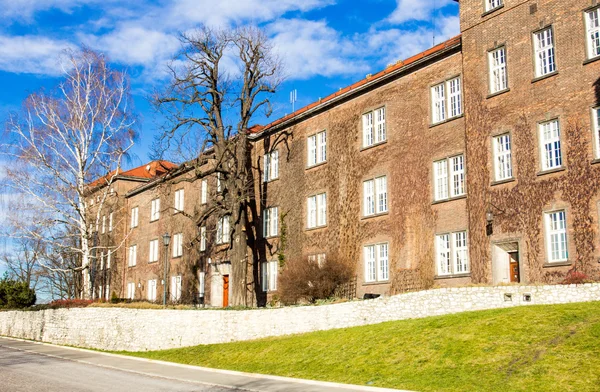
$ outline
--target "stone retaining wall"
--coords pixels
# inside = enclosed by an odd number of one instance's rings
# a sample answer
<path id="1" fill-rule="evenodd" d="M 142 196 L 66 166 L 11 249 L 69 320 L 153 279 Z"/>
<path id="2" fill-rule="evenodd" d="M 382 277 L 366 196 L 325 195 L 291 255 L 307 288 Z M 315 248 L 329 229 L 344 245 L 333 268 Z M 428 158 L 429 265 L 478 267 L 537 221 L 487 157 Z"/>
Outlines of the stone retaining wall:
<path id="1" fill-rule="evenodd" d="M 257 339 L 267 337 L 372 324 L 390 321 L 455 313 L 464 311 L 500 308 L 534 304 L 554 304 L 575 302 L 600 301 L 600 283 L 562 286 L 513 286 L 446 288 L 402 294 L 390 297 L 330 305 L 294 307 L 237 311 L 229 310 L 146 310 L 111 308 L 87 308 L 48 310 L 33 312 L 12 311 L 0 312 L 0 335 L 60 344 L 108 350 L 142 351 L 164 349 L 196 345 Z"/>

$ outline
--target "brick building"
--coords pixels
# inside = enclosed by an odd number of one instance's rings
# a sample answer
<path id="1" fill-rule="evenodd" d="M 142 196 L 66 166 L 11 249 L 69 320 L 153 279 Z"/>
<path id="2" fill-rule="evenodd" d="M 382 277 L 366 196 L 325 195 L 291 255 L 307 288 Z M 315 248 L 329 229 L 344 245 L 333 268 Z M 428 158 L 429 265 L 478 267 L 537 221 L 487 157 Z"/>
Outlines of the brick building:
<path id="1" fill-rule="evenodd" d="M 388 294 L 437 286 L 476 284 L 560 282 L 570 270 L 579 270 L 595 281 L 600 279 L 600 239 L 598 235 L 600 199 L 600 109 L 600 6 L 593 0 L 460 0 L 461 35 L 377 73 L 270 124 L 252 128 L 254 162 L 259 162 L 255 185 L 259 219 L 264 229 L 259 259 L 254 258 L 251 275 L 258 283 L 252 300 L 260 304 L 277 292 L 283 252 L 286 264 L 308 259 L 320 262 L 333 258 L 349 264 L 357 278 L 357 294 Z M 172 301 L 194 302 L 201 293 L 209 305 L 227 305 L 229 270 L 227 254 L 228 222 L 214 219 L 199 229 L 193 218 L 218 188 L 217 178 L 196 179 L 191 171 L 181 168 L 119 192 L 122 218 L 130 225 L 123 232 L 118 279 L 111 286 L 118 296 L 157 301 L 162 293 L 164 270 L 162 233 L 171 233 L 167 283 Z"/>

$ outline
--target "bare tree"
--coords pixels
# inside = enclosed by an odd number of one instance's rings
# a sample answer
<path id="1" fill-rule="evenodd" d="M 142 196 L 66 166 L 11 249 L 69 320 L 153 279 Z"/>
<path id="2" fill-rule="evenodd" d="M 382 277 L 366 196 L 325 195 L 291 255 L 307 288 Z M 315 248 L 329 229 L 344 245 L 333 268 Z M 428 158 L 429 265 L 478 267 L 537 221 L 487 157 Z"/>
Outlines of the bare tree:
<path id="1" fill-rule="evenodd" d="M 39 240 L 20 239 L 16 241 L 15 246 L 11 247 L 11 252 L 6 252 L 1 256 L 0 263 L 4 264 L 10 278 L 27 283 L 28 287 L 36 290 L 41 274 L 41 266 L 39 262 L 43 257 L 44 249 L 43 243 Z"/>
<path id="2" fill-rule="evenodd" d="M 248 138 L 251 121 L 258 111 L 263 111 L 268 116 L 271 112 L 270 98 L 280 83 L 280 62 L 274 54 L 265 34 L 257 28 L 247 27 L 230 30 L 211 30 L 206 28 L 182 35 L 182 51 L 171 65 L 172 83 L 167 91 L 157 96 L 156 102 L 160 110 L 167 114 L 171 121 L 158 143 L 159 148 L 176 150 L 179 155 L 191 149 L 194 157 L 201 157 L 187 163 L 194 166 L 195 179 L 218 174 L 221 187 L 219 194 L 195 217 L 197 225 L 201 225 L 210 217 L 228 217 L 230 230 L 228 253 L 231 261 L 231 290 L 230 304 L 235 305 L 247 305 L 249 285 L 248 278 L 248 247 L 256 236 L 256 222 L 249 224 L 248 217 L 254 193 L 254 181 L 252 172 L 251 149 Z"/>
<path id="3" fill-rule="evenodd" d="M 130 104 L 128 79 L 124 73 L 111 69 L 102 55 L 88 49 L 67 52 L 62 65 L 64 77 L 55 90 L 48 93 L 41 91 L 31 95 L 25 100 L 22 111 L 11 114 L 7 124 L 7 132 L 0 149 L 10 162 L 5 185 L 21 196 L 23 211 L 12 223 L 17 230 L 9 234 L 13 237 L 39 241 L 52 250 L 56 262 L 54 266 L 45 265 L 56 272 L 83 271 L 83 297 L 90 298 L 89 266 L 94 254 L 91 239 L 98 226 L 101 212 L 122 161 L 133 144 L 136 133 L 133 128 L 135 122 Z M 94 193 L 95 207 L 91 208 L 90 193 Z M 73 267 L 71 257 L 76 257 L 77 265 Z"/>

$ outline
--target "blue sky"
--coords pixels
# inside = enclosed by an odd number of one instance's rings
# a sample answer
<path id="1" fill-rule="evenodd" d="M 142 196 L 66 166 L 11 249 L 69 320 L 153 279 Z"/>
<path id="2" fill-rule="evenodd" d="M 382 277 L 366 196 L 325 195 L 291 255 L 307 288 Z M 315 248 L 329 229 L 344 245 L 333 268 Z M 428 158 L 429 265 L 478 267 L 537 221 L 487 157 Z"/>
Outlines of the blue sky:
<path id="1" fill-rule="evenodd" d="M 396 61 L 410 56 L 431 47 L 435 32 L 436 44 L 459 33 L 458 5 L 452 0 L 174 0 L 167 1 L 117 0 L 0 0 L 0 87 L 0 119 L 5 120 L 8 111 L 17 109 L 28 94 L 42 88 L 52 88 L 61 72 L 57 60 L 64 48 L 86 45 L 106 54 L 115 66 L 124 68 L 130 74 L 136 109 L 140 116 L 141 139 L 134 152 L 136 156 L 130 166 L 142 164 L 148 160 L 149 147 L 163 120 L 155 114 L 146 97 L 169 80 L 164 66 L 180 46 L 176 34 L 204 25 L 219 27 L 254 24 L 264 28 L 284 61 L 287 78 L 275 98 L 274 112 L 271 119 L 258 119 L 262 124 L 291 112 L 289 90 L 298 89 L 298 109 Z"/>

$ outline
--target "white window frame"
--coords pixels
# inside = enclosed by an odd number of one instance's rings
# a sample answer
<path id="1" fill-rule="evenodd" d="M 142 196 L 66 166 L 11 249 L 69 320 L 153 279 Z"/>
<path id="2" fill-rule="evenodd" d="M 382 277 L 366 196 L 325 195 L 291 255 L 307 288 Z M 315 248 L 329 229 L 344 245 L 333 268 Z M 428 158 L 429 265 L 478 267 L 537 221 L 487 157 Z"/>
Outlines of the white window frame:
<path id="1" fill-rule="evenodd" d="M 158 260 L 159 247 L 159 243 L 158 239 L 154 239 L 149 241 L 149 257 L 148 262 L 150 263 L 157 262 Z"/>
<path id="2" fill-rule="evenodd" d="M 271 261 L 267 262 L 261 262 L 261 288 L 263 292 L 270 292 L 277 291 L 278 267 L 279 269 L 278 261 Z"/>
<path id="3" fill-rule="evenodd" d="M 512 157 L 512 139 L 510 133 L 503 134 L 493 137 L 493 141 L 492 145 L 495 176 L 495 181 L 501 181 L 508 180 L 513 178 Z"/>
<path id="4" fill-rule="evenodd" d="M 221 180 L 221 173 L 219 172 L 217 172 L 216 179 L 216 189 L 217 193 L 220 193 L 222 191 Z"/>
<path id="5" fill-rule="evenodd" d="M 152 222 L 157 221 L 160 217 L 160 198 L 156 198 L 151 201 L 151 210 L 150 221 Z"/>
<path id="6" fill-rule="evenodd" d="M 363 148 L 369 147 L 375 145 L 385 142 L 387 140 L 386 119 L 386 106 L 381 107 L 363 114 L 362 119 Z"/>
<path id="7" fill-rule="evenodd" d="M 131 209 L 131 215 L 130 228 L 132 228 L 132 229 L 138 226 L 139 222 L 139 207 L 135 207 Z"/>
<path id="8" fill-rule="evenodd" d="M 561 168 L 563 167 L 562 147 L 561 136 L 560 123 L 558 119 L 554 119 L 549 121 L 543 122 L 538 125 L 539 130 L 541 171 L 546 171 Z"/>
<path id="9" fill-rule="evenodd" d="M 174 192 L 174 213 L 179 213 L 184 211 L 184 189 L 182 188 Z"/>
<path id="10" fill-rule="evenodd" d="M 263 158 L 264 162 L 263 163 L 264 170 L 263 175 L 263 182 L 268 182 L 273 180 L 278 179 L 279 171 L 279 150 L 274 150 L 265 154 Z"/>
<path id="11" fill-rule="evenodd" d="M 587 58 L 589 59 L 593 59 L 600 56 L 600 8 L 596 7 L 595 9 L 589 10 L 585 12 L 585 18 Z"/>
<path id="12" fill-rule="evenodd" d="M 489 73 L 490 93 L 495 94 L 504 91 L 508 89 L 507 57 L 506 46 L 502 46 L 491 50 L 488 54 Z"/>
<path id="13" fill-rule="evenodd" d="M 201 180 L 201 204 L 207 204 L 208 200 L 208 180 L 205 178 Z"/>
<path id="14" fill-rule="evenodd" d="M 218 244 L 224 244 L 230 242 L 230 228 L 229 215 L 226 215 L 218 219 L 217 225 L 216 242 Z"/>
<path id="15" fill-rule="evenodd" d="M 546 239 L 546 247 L 548 263 L 559 263 L 568 261 L 568 243 L 567 220 L 566 210 L 564 209 L 552 211 L 544 213 L 544 224 Z"/>
<path id="16" fill-rule="evenodd" d="M 263 238 L 275 237 L 279 235 L 278 228 L 278 219 L 279 221 L 278 207 L 272 207 L 264 209 L 263 226 Z"/>
<path id="17" fill-rule="evenodd" d="M 133 267 L 136 266 L 137 262 L 137 245 L 132 245 L 129 247 L 128 260 L 128 265 L 129 267 Z"/>
<path id="18" fill-rule="evenodd" d="M 447 233 L 437 234 L 435 238 L 436 260 L 436 268 L 438 276 L 445 276 L 465 274 L 470 273 L 470 267 L 468 247 L 468 234 L 466 230 Z"/>
<path id="19" fill-rule="evenodd" d="M 127 287 L 127 298 L 130 300 L 134 300 L 135 298 L 135 283 L 133 282 L 128 282 Z"/>
<path id="20" fill-rule="evenodd" d="M 486 7 L 485 11 L 488 12 L 494 10 L 503 6 L 503 0 L 485 0 L 485 7 Z"/>
<path id="21" fill-rule="evenodd" d="M 113 212 L 110 212 L 109 217 L 108 231 L 111 232 L 112 232 L 113 228 Z"/>
<path id="22" fill-rule="evenodd" d="M 316 228 L 323 227 L 327 225 L 327 201 L 326 192 L 307 197 L 307 228 L 310 229 Z"/>
<path id="23" fill-rule="evenodd" d="M 101 270 L 105 269 L 104 268 L 105 252 L 103 251 L 101 251 L 100 256 L 100 265 L 99 269 Z"/>
<path id="24" fill-rule="evenodd" d="M 464 154 L 459 154 L 451 157 L 439 160 L 433 162 L 434 186 L 434 200 L 439 201 L 451 199 L 466 195 L 466 167 Z"/>
<path id="25" fill-rule="evenodd" d="M 593 136 L 594 144 L 594 159 L 600 159 L 600 107 L 595 107 L 591 109 L 592 121 Z"/>
<path id="26" fill-rule="evenodd" d="M 102 221 L 101 232 L 103 235 L 106 231 L 106 215 L 103 215 L 102 217 Z"/>
<path id="27" fill-rule="evenodd" d="M 177 233 L 173 235 L 172 256 L 173 258 L 180 257 L 183 255 L 183 233 Z"/>
<path id="28" fill-rule="evenodd" d="M 200 229 L 200 251 L 206 251 L 207 247 L 207 241 L 206 226 L 202 226 Z"/>
<path id="29" fill-rule="evenodd" d="M 314 254 L 308 255 L 308 262 L 314 264 L 315 264 L 320 268 L 321 268 L 325 265 L 326 261 L 326 253 L 317 253 L 319 254 Z"/>
<path id="30" fill-rule="evenodd" d="M 157 299 L 157 279 L 149 279 L 147 283 L 147 300 L 151 302 L 155 302 Z"/>
<path id="31" fill-rule="evenodd" d="M 385 282 L 389 281 L 389 242 L 381 242 L 381 243 L 365 245 L 363 248 L 363 253 L 365 270 L 365 282 L 369 283 L 374 282 Z"/>
<path id="32" fill-rule="evenodd" d="M 171 276 L 170 296 L 170 300 L 173 302 L 177 302 L 181 300 L 182 288 L 182 276 L 180 275 Z"/>
<path id="33" fill-rule="evenodd" d="M 437 124 L 459 117 L 463 114 L 462 89 L 462 81 L 460 76 L 456 76 L 435 85 L 431 87 L 431 98 L 432 124 Z"/>
<path id="34" fill-rule="evenodd" d="M 107 251 L 106 268 L 106 269 L 110 269 L 111 265 L 111 260 L 113 251 L 109 250 Z"/>
<path id="35" fill-rule="evenodd" d="M 327 134 L 326 129 L 315 134 L 311 135 L 307 137 L 307 167 L 315 166 L 326 162 L 327 158 Z"/>
<path id="36" fill-rule="evenodd" d="M 363 184 L 363 216 L 366 217 L 386 213 L 388 212 L 387 176 L 381 176 L 376 178 L 364 181 Z"/>
<path id="37" fill-rule="evenodd" d="M 556 62 L 555 43 L 554 34 L 552 26 L 550 26 L 533 33 L 534 51 L 535 76 L 539 78 L 554 73 L 557 69 Z"/>
<path id="38" fill-rule="evenodd" d="M 105 300 L 108 301 L 110 300 L 110 286 L 111 285 L 107 284 L 105 286 Z"/>

